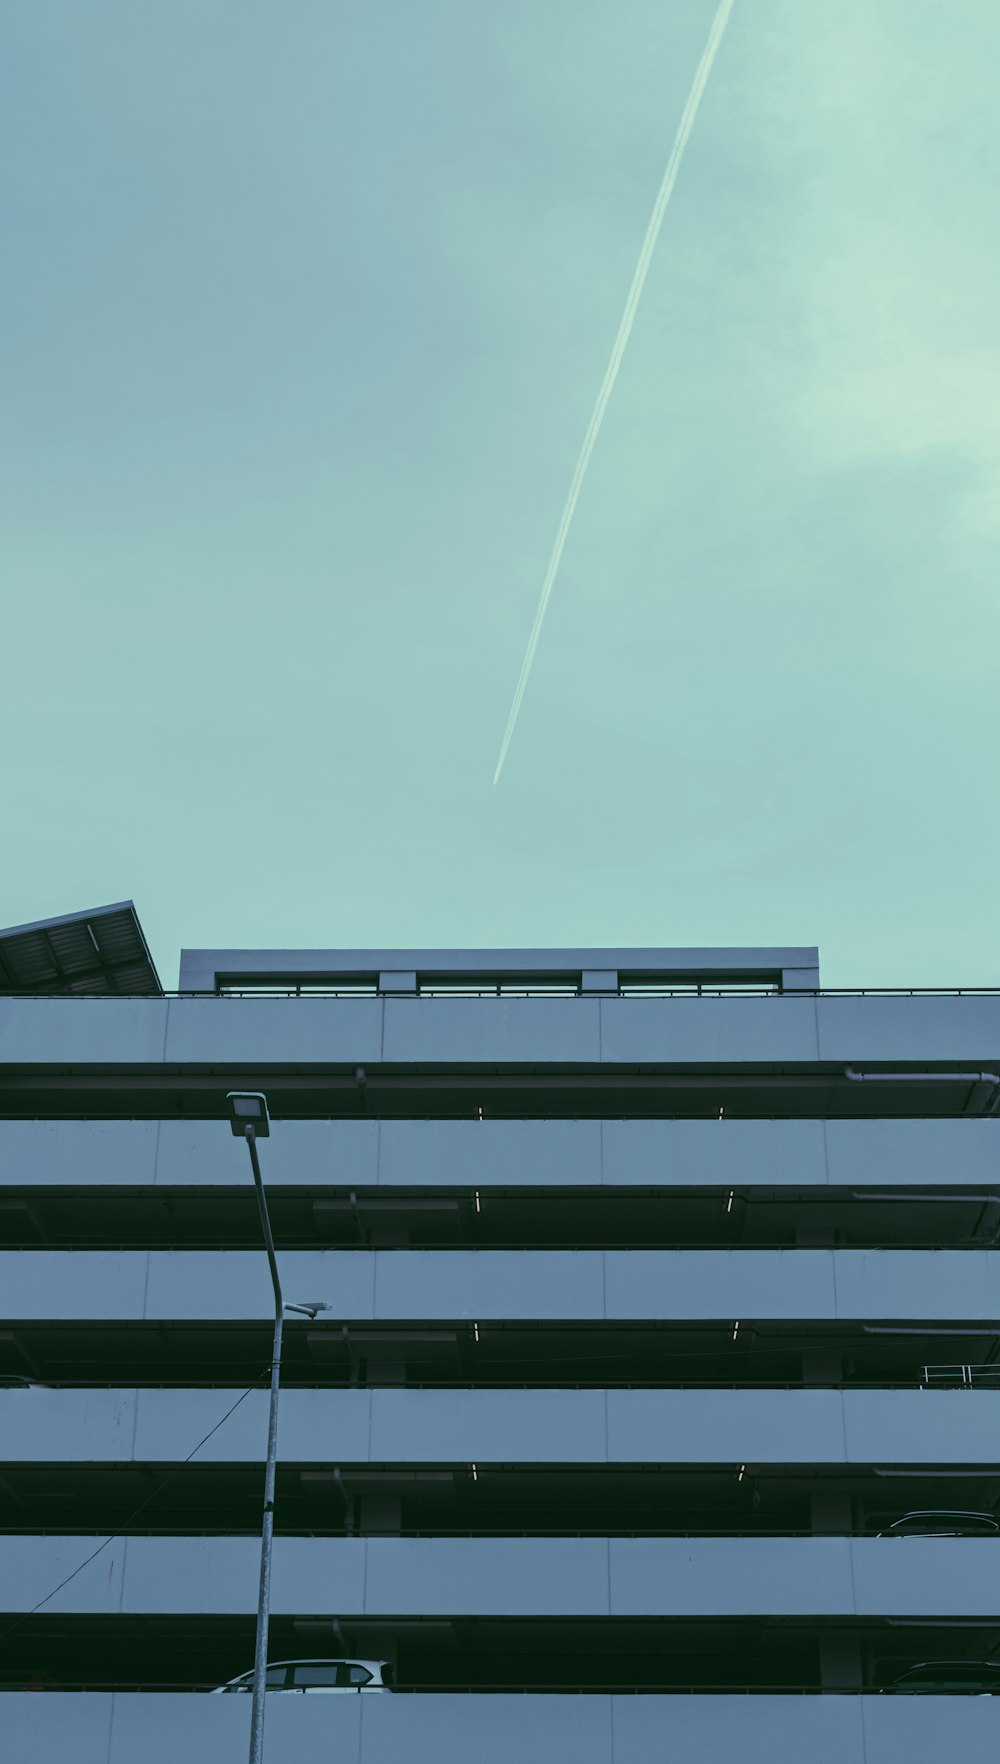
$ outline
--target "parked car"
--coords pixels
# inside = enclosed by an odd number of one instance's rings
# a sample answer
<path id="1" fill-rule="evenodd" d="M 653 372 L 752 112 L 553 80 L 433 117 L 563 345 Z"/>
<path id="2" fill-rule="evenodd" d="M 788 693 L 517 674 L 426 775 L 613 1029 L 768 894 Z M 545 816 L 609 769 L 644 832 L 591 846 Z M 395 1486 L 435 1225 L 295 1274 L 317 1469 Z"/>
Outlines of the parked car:
<path id="1" fill-rule="evenodd" d="M 992 1661 L 954 1659 L 931 1661 L 916 1664 L 894 1681 L 889 1688 L 892 1692 L 902 1694 L 989 1694 L 1000 1695 L 1000 1662 Z"/>
<path id="2" fill-rule="evenodd" d="M 920 1510 L 907 1513 L 878 1535 L 884 1537 L 979 1537 L 994 1536 L 1000 1533 L 1000 1523 L 992 1515 L 979 1512 L 952 1510 Z"/>
<path id="3" fill-rule="evenodd" d="M 387 1661 L 351 1659 L 298 1659 L 268 1663 L 266 1670 L 265 1688 L 268 1692 L 305 1693 L 348 1693 L 381 1691 L 390 1688 L 391 1672 Z M 216 1688 L 213 1694 L 232 1693 L 252 1693 L 254 1673 L 250 1670 Z"/>

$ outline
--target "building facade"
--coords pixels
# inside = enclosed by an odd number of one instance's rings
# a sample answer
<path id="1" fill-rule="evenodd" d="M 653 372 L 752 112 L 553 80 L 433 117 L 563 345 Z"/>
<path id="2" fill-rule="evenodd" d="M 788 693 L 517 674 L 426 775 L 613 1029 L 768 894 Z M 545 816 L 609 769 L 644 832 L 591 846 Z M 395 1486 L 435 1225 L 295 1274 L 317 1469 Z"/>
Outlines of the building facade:
<path id="1" fill-rule="evenodd" d="M 245 1149 L 229 1132 L 225 1097 L 234 1088 L 266 1093 L 273 1127 L 260 1152 L 286 1299 L 328 1307 L 284 1326 L 270 1658 L 378 1658 L 391 1666 L 393 1692 L 267 1698 L 266 1758 L 374 1764 L 720 1762 L 846 1764 L 993 1760 L 1000 1740 L 1000 1699 L 974 1694 L 1000 1676 L 1000 1348 L 998 1317 L 1000 995 L 823 991 L 815 950 L 185 952 L 178 994 L 164 995 L 127 904 L 0 937 L 0 1497 L 0 1759 L 32 1764 L 72 1753 L 76 1764 L 234 1763 L 246 1755 L 250 1698 L 204 1695 L 253 1664 L 272 1297 Z"/>

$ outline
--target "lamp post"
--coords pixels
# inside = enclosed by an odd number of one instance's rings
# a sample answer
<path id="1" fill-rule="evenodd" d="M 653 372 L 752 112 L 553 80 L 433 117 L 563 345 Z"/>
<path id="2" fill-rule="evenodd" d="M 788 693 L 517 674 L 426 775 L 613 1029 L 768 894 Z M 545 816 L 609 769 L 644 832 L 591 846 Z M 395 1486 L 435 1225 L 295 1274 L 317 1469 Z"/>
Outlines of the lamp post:
<path id="1" fill-rule="evenodd" d="M 277 1429 L 283 1320 L 285 1309 L 312 1317 L 329 1306 L 320 1302 L 306 1304 L 286 1302 L 283 1297 L 257 1150 L 256 1138 L 269 1136 L 269 1119 L 265 1095 L 261 1093 L 227 1093 L 233 1135 L 244 1138 L 249 1150 L 258 1207 L 274 1293 L 274 1324 L 271 1369 L 269 1414 L 261 1542 L 261 1555 L 254 1666 L 249 1757 L 250 1764 L 262 1764 L 265 1681 L 268 1646 L 269 1608 L 277 1444 Z"/>

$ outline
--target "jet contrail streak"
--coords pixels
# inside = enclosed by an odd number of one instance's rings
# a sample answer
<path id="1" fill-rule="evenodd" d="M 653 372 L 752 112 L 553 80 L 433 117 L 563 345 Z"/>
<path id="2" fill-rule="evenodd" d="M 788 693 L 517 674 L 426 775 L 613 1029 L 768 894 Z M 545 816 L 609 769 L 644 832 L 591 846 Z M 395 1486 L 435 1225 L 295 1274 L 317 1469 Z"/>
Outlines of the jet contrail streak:
<path id="1" fill-rule="evenodd" d="M 677 131 L 640 253 L 617 336 L 575 469 L 548 566 L 512 702 L 493 781 L 495 786 L 501 773 L 523 699 L 549 601 L 587 468 L 628 342 L 656 242 L 711 69 L 735 0 L 720 0 Z"/>

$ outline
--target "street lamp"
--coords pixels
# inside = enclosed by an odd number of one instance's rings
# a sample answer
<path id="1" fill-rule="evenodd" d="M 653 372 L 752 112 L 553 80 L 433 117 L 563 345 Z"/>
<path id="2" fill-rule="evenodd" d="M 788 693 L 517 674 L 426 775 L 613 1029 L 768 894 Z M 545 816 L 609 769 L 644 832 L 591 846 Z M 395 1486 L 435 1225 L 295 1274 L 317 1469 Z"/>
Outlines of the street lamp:
<path id="1" fill-rule="evenodd" d="M 283 1317 L 286 1309 L 311 1317 L 330 1307 L 323 1302 L 293 1303 L 283 1299 L 265 1193 L 263 1187 L 256 1142 L 258 1137 L 269 1137 L 269 1120 L 266 1098 L 262 1093 L 227 1093 L 233 1135 L 245 1139 L 250 1155 L 259 1213 L 273 1287 L 275 1312 L 271 1369 L 269 1417 L 261 1543 L 261 1558 L 255 1651 L 249 1758 L 250 1764 L 262 1764 L 265 1681 L 268 1646 L 269 1607 L 274 1511 L 278 1409 Z"/>

